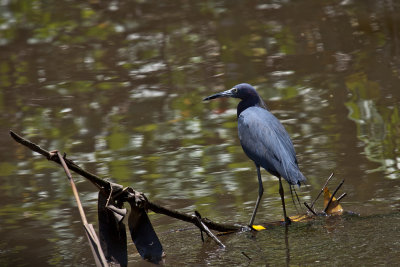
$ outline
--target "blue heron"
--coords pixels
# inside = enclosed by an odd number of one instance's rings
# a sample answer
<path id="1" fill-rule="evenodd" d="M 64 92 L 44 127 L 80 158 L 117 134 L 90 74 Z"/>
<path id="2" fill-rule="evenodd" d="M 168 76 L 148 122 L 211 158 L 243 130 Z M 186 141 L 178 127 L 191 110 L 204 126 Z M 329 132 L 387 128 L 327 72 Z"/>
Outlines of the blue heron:
<path id="1" fill-rule="evenodd" d="M 252 86 L 245 83 L 235 85 L 232 89 L 209 96 L 202 100 L 210 100 L 223 97 L 239 98 L 241 100 L 237 107 L 238 129 L 238 133 L 241 145 L 246 155 L 255 163 L 257 171 L 259 187 L 258 197 L 250 221 L 249 226 L 253 225 L 257 210 L 264 191 L 260 171 L 260 166 L 279 179 L 279 191 L 283 208 L 284 219 L 286 224 L 290 224 L 290 219 L 287 217 L 286 212 L 284 196 L 284 191 L 282 186 L 281 177 L 283 177 L 291 186 L 296 184 L 300 186 L 306 179 L 299 169 L 295 151 L 291 140 L 285 128 L 275 116 L 267 110 L 267 106 Z"/>

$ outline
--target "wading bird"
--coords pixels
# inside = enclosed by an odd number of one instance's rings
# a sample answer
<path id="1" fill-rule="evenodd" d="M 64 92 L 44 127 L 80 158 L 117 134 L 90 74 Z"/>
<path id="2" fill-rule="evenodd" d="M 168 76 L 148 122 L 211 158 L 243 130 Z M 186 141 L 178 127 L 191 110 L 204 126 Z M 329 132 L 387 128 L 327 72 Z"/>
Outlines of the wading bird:
<path id="1" fill-rule="evenodd" d="M 260 171 L 260 166 L 279 179 L 279 191 L 283 208 L 284 218 L 286 224 L 290 224 L 290 220 L 286 214 L 284 192 L 282 185 L 281 176 L 291 185 L 299 185 L 306 180 L 306 179 L 299 169 L 295 151 L 291 140 L 287 132 L 284 127 L 276 117 L 268 111 L 266 105 L 253 87 L 245 83 L 235 85 L 232 89 L 209 96 L 202 100 L 210 100 L 223 97 L 239 98 L 241 100 L 237 107 L 238 129 L 238 133 L 241 145 L 244 151 L 249 158 L 254 161 L 257 171 L 259 187 L 258 197 L 252 215 L 249 225 L 252 226 L 254 221 L 259 204 L 264 191 Z"/>

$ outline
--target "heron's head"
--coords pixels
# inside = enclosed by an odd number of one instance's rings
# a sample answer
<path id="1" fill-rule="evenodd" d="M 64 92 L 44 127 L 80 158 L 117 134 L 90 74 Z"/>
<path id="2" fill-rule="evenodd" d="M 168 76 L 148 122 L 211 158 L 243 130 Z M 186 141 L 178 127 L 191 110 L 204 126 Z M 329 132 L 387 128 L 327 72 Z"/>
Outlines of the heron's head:
<path id="1" fill-rule="evenodd" d="M 241 100 L 237 108 L 237 116 L 239 117 L 241 112 L 250 107 L 257 106 L 266 109 L 268 108 L 257 92 L 250 84 L 245 83 L 241 83 L 226 91 L 221 92 L 207 97 L 203 99 L 203 101 L 208 100 L 224 97 L 228 97 L 237 98 L 241 99 Z"/>
<path id="2" fill-rule="evenodd" d="M 242 83 L 235 86 L 231 89 L 221 92 L 215 94 L 207 97 L 203 99 L 203 101 L 208 100 L 210 100 L 223 97 L 227 97 L 238 98 L 244 100 L 251 98 L 259 99 L 259 96 L 255 89 L 249 84 L 245 83 Z"/>

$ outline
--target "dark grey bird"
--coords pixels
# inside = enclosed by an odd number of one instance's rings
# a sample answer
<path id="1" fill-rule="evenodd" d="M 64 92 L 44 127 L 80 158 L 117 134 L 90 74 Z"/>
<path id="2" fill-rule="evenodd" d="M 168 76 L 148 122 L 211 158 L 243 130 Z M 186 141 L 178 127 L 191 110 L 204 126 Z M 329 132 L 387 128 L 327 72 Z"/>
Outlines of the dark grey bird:
<path id="1" fill-rule="evenodd" d="M 260 166 L 279 179 L 279 191 L 283 208 L 285 222 L 289 225 L 290 221 L 286 214 L 284 195 L 281 179 L 282 176 L 290 185 L 301 185 L 306 179 L 299 169 L 294 147 L 288 133 L 280 122 L 273 114 L 269 112 L 266 105 L 257 92 L 251 85 L 244 83 L 234 86 L 232 89 L 209 96 L 202 100 L 210 100 L 223 97 L 239 98 L 241 100 L 237 107 L 238 129 L 238 133 L 241 145 L 244 151 L 249 158 L 254 161 L 257 171 L 259 187 L 258 197 L 252 215 L 249 225 L 252 226 L 254 221 L 259 204 L 264 191 L 260 171 Z"/>

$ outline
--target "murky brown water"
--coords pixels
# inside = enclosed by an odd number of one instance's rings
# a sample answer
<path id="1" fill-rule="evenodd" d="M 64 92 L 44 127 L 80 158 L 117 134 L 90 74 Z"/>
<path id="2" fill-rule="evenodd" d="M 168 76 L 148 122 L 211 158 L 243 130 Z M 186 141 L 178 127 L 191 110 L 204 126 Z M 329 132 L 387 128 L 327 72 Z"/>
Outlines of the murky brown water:
<path id="1" fill-rule="evenodd" d="M 308 185 L 298 190 L 302 200 L 307 202 L 316 194 L 332 171 L 336 172 L 336 184 L 342 179 L 346 180 L 343 189 L 348 195 L 342 202 L 345 209 L 359 213 L 361 217 L 347 216 L 290 226 L 287 234 L 281 226 L 254 235 L 245 233 L 223 237 L 228 249 L 220 250 L 211 241 L 203 245 L 196 229 L 173 233 L 168 230 L 185 228 L 189 225 L 155 214 L 150 216 L 164 246 L 167 265 L 294 265 L 398 265 L 400 261 L 399 224 L 400 218 L 400 89 L 400 4 L 394 1 L 245 1 L 168 1 L 59 1 L 53 2 L 0 0 L 0 266 L 94 265 L 71 191 L 62 169 L 13 142 L 8 135 L 10 128 L 46 148 L 64 151 L 81 166 L 103 177 L 112 177 L 116 182 L 146 192 L 150 199 L 163 205 L 189 212 L 197 210 L 204 216 L 220 221 L 248 223 L 257 193 L 257 180 L 253 163 L 244 155 L 237 137 L 235 116 L 237 100 L 226 100 L 203 103 L 201 98 L 241 82 L 254 84 L 273 113 L 282 121 L 293 139 L 302 171 L 308 177 Z M 277 180 L 263 171 L 265 193 L 255 222 L 265 222 L 281 219 L 281 211 Z M 96 224 L 96 194 L 93 186 L 75 175 L 83 203 L 90 221 Z M 131 244 L 130 265 L 139 266 L 144 264 Z M 288 196 L 288 212 L 293 215 L 296 211 Z"/>

